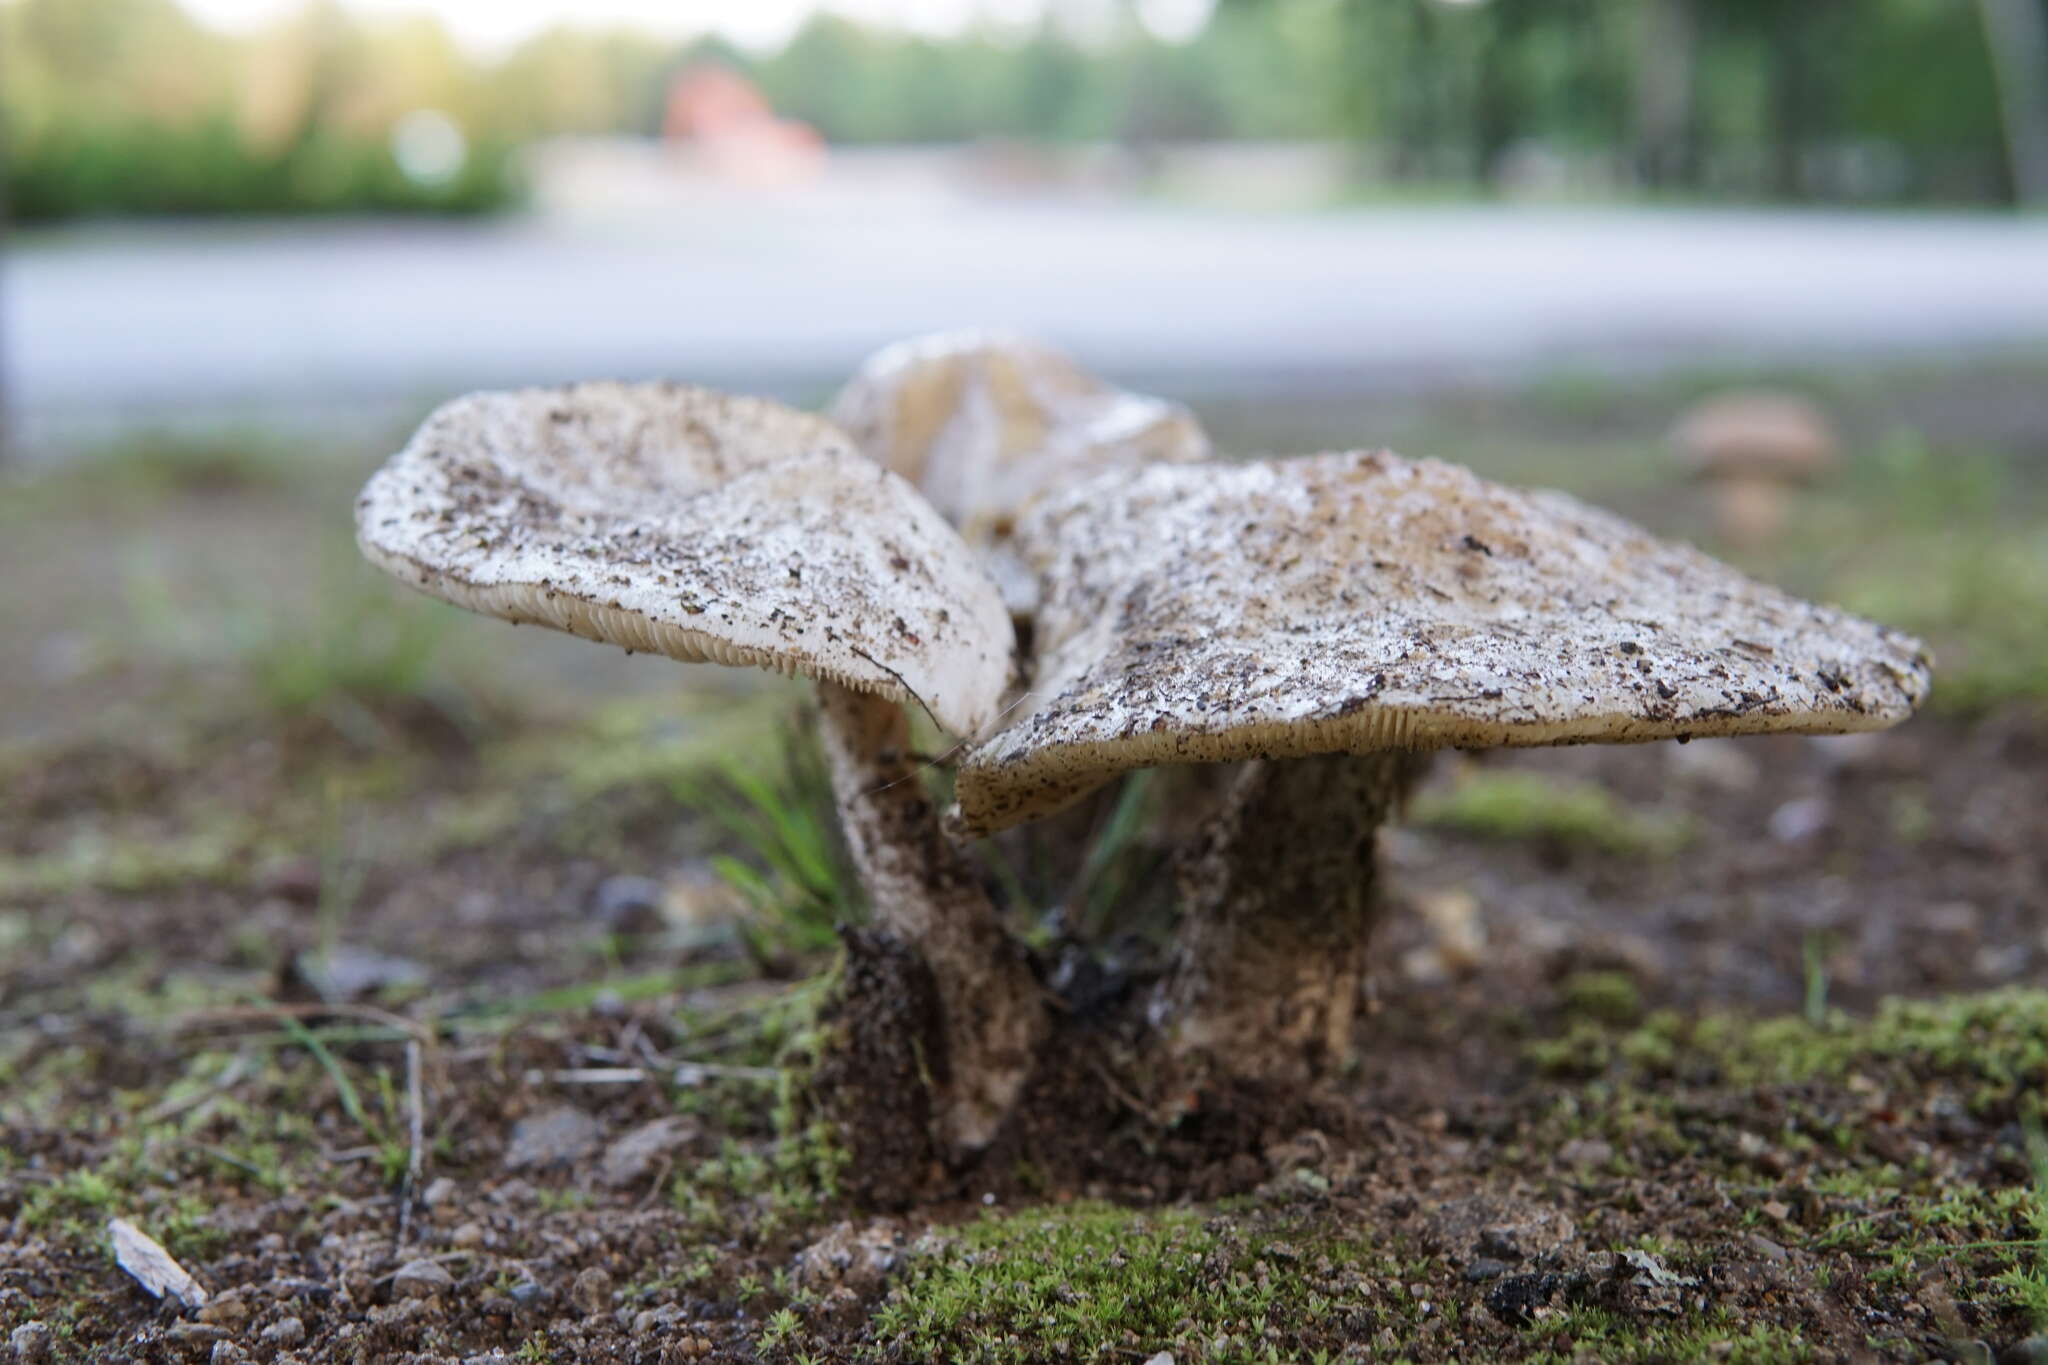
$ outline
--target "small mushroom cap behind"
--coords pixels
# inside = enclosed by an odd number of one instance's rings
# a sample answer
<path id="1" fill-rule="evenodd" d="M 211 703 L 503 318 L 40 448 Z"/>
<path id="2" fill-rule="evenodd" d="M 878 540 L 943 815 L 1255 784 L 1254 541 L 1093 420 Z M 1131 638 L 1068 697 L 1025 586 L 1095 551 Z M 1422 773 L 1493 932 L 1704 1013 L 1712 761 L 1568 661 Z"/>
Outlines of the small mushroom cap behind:
<path id="1" fill-rule="evenodd" d="M 953 733 L 973 734 L 993 717 L 1010 674 L 1012 629 L 999 595 L 959 537 L 907 482 L 866 460 L 831 424 L 773 403 L 674 384 L 589 383 L 570 387 L 470 395 L 439 409 L 365 487 L 357 506 L 358 543 L 369 560 L 430 595 L 483 613 L 687 661 L 747 666 L 824 680 L 922 706 Z"/>
<path id="2" fill-rule="evenodd" d="M 1002 332 L 970 330 L 930 335 L 889 346 L 870 357 L 836 398 L 830 413 L 869 456 L 912 481 L 987 559 L 1014 612 L 1029 613 L 1034 595 L 1032 577 L 1008 549 L 1014 522 L 1034 499 L 1114 467 L 1205 459 L 1209 442 L 1193 416 L 1180 404 L 1117 389 L 1042 343 Z"/>
<path id="3" fill-rule="evenodd" d="M 1918 642 L 1833 609 L 1803 602 L 1562 494 L 1507 489 L 1452 465 L 1362 452 L 1253 463 L 1165 466 L 1107 474 L 1041 505 L 1019 529 L 1019 547 L 1040 570 L 1039 662 L 1021 718 L 970 752 L 957 777 L 964 829 L 984 834 L 1053 812 L 1123 771 L 1152 765 L 1411 748 L 1543 745 L 1774 732 L 1830 733 L 1881 728 L 1907 717 L 1926 693 L 1929 663 Z"/>
<path id="4" fill-rule="evenodd" d="M 1800 395 L 1766 390 L 1733 390 L 1702 399 L 1684 412 L 1672 428 L 1670 441 L 1684 467 L 1697 478 L 1764 478 L 1788 484 L 1809 483 L 1841 463 L 1840 442 L 1832 421 L 1816 403 Z"/>

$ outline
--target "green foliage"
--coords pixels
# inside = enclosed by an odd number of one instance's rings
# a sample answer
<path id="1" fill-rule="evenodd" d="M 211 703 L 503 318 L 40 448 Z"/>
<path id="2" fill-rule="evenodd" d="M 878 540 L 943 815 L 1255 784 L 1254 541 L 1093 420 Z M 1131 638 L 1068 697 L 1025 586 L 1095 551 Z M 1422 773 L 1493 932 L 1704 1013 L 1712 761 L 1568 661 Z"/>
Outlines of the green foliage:
<path id="1" fill-rule="evenodd" d="M 671 785 L 678 799 L 719 829 L 739 855 L 720 853 L 710 861 L 722 879 L 743 897 L 754 913 L 749 922 L 750 948 L 763 960 L 824 950 L 835 942 L 837 926 L 864 921 L 866 906 L 859 879 L 842 838 L 829 778 L 811 728 L 815 721 L 808 713 L 784 724 L 776 762 L 722 757 L 707 769 L 689 772 Z"/>
<path id="2" fill-rule="evenodd" d="M 1410 816 L 1415 823 L 1446 828 L 1477 837 L 1502 840 L 1543 840 L 1565 848 L 1594 850 L 1624 857 L 1664 857 L 1678 852 L 1691 838 L 1691 829 L 1682 815 L 1627 807 L 1603 787 L 1586 782 L 1516 770 L 1474 771 L 1462 773 L 1446 787 L 1426 789 L 1415 801 Z"/>
<path id="3" fill-rule="evenodd" d="M 387 139 L 316 130 L 273 153 L 250 147 L 224 115 L 212 115 L 193 123 L 115 122 L 64 125 L 25 139 L 10 151 L 6 174 L 7 199 L 19 221 L 32 223 L 82 217 L 143 214 L 224 214 L 269 215 L 357 213 L 477 214 L 507 208 L 518 197 L 510 146 L 496 142 L 472 147 L 460 173 L 446 183 L 430 184 L 408 179 L 391 156 Z"/>
<path id="4" fill-rule="evenodd" d="M 1085 38 L 1055 17 L 1029 26 L 988 22 L 944 40 L 819 12 L 779 51 L 753 55 L 711 38 L 680 49 L 650 36 L 564 27 L 539 35 L 492 64 L 463 55 L 432 21 L 383 25 L 318 5 L 271 33 L 241 40 L 199 28 L 169 0 L 16 0 L 0 7 L 0 74 L 13 141 L 7 180 L 16 217 L 30 222 L 102 213 L 484 212 L 517 197 L 512 147 L 545 135 L 659 132 L 669 79 L 695 60 L 743 69 L 782 114 L 809 122 L 837 144 L 1015 139 L 1149 144 L 1185 139 L 1351 139 L 1377 180 L 1431 185 L 1512 183 L 1518 158 L 1561 154 L 1576 189 L 1642 184 L 1692 194 L 1864 200 L 1991 200 L 2008 195 L 2004 133 L 1977 7 L 1957 0 L 1868 0 L 1855 6 L 1690 0 L 1694 37 L 1646 74 L 1641 57 L 1669 0 L 1502 0 L 1455 6 L 1436 0 L 1231 0 L 1187 41 L 1166 41 L 1114 6 Z M 393 122 L 414 108 L 443 108 L 470 131 L 471 156 L 452 183 L 408 181 L 387 150 Z M 1659 132 L 1641 114 L 1647 86 L 1684 81 L 1680 126 Z"/>

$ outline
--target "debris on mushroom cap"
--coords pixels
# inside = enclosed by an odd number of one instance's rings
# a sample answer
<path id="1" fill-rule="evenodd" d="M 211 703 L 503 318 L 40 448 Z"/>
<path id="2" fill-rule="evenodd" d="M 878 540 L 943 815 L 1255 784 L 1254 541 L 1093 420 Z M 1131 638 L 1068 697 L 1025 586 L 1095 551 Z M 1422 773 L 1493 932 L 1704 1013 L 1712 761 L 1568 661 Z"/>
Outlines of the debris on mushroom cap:
<path id="1" fill-rule="evenodd" d="M 1786 731 L 1820 733 L 1882 728 L 1908 716 L 1927 690 L 1929 661 L 1917 641 L 1832 609 L 1803 602 L 1562 494 L 1511 489 L 1442 463 L 1360 451 L 1240 465 L 1180 465 L 1108 473 L 1041 504 L 1019 529 L 1019 547 L 1040 570 L 1039 665 L 1021 718 L 968 754 L 956 782 L 963 827 L 984 834 L 1054 811 L 1122 771 L 1156 764 L 1447 746 L 1550 745 Z"/>
<path id="2" fill-rule="evenodd" d="M 774 404 L 680 385 L 592 383 L 569 387 L 471 395 L 442 407 L 368 483 L 357 505 L 358 542 L 371 561 L 424 592 L 479 612 L 683 660 L 750 666 L 834 682 L 922 706 L 953 733 L 973 733 L 992 717 L 1009 677 L 1013 634 L 999 595 L 960 538 L 908 483 L 864 458 L 830 423 Z"/>
<path id="3" fill-rule="evenodd" d="M 1025 614 L 1032 606 L 1033 578 L 1006 548 L 1015 519 L 1035 497 L 1112 467 L 1198 460 L 1210 454 L 1207 438 L 1190 413 L 1179 404 L 1117 389 L 1041 343 L 1005 333 L 975 330 L 936 334 L 892 345 L 870 357 L 836 399 L 830 414 L 871 457 L 913 481 L 974 547 L 983 549 L 1012 609 Z"/>
<path id="4" fill-rule="evenodd" d="M 1684 465 L 1697 477 L 1756 476 L 1801 483 L 1826 471 L 1840 461 L 1840 443 L 1832 421 L 1816 403 L 1800 395 L 1764 390 L 1735 390 L 1707 397 L 1687 409 L 1673 427 L 1670 440 Z"/>

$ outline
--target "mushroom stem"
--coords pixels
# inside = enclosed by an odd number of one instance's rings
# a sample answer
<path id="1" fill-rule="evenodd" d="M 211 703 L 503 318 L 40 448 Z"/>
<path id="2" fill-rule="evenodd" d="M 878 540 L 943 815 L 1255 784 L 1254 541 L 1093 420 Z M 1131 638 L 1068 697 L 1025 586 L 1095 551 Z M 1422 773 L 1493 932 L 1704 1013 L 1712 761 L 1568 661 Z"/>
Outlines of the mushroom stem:
<path id="1" fill-rule="evenodd" d="M 938 1139 L 956 1156 L 985 1147 L 1015 1104 L 1034 1063 L 1047 1020 L 1044 998 L 1022 948 L 1006 931 L 974 870 L 958 847 L 947 839 L 912 758 L 906 714 L 894 701 L 820 682 L 821 735 L 842 827 L 872 903 L 875 925 L 921 954 L 936 983 L 943 1034 L 943 1055 L 927 1058 Z"/>
<path id="2" fill-rule="evenodd" d="M 1377 917 L 1376 838 L 1378 828 L 1413 784 L 1426 759 L 1404 752 L 1253 761 L 1238 775 L 1221 807 L 1178 862 L 1183 915 L 1170 969 L 1151 1002 L 1151 1016 L 1173 1059 L 1174 1086 L 1220 1077 L 1255 1079 L 1296 1087 L 1349 1061 L 1353 1024 L 1366 970 L 1369 934 Z"/>

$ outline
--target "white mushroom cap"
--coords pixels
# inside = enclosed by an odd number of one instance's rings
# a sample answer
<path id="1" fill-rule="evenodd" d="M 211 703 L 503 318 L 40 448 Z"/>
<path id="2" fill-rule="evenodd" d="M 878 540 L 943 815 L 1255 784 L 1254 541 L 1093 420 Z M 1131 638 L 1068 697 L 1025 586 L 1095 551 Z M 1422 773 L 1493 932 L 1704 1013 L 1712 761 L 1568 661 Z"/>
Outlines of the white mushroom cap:
<path id="1" fill-rule="evenodd" d="M 934 334 L 889 346 L 870 357 L 836 398 L 830 414 L 872 458 L 913 481 L 976 548 L 984 550 L 1013 610 L 1026 614 L 1033 605 L 1033 578 L 1006 549 L 1015 520 L 1035 498 L 1110 468 L 1207 458 L 1210 443 L 1192 415 L 1180 404 L 1121 390 L 1086 372 L 1068 357 L 1034 340 L 1001 332 L 974 330 Z"/>
<path id="2" fill-rule="evenodd" d="M 1687 409 L 1673 427 L 1670 439 L 1683 465 L 1697 478 L 1765 478 L 1787 483 L 1809 482 L 1840 462 L 1840 442 L 1831 419 L 1815 402 L 1800 395 L 1767 390 L 1732 390 L 1704 398 Z"/>
<path id="3" fill-rule="evenodd" d="M 998 594 L 959 537 L 907 482 L 866 460 L 829 422 L 772 403 L 678 385 L 591 383 L 571 387 L 470 395 L 440 408 L 368 483 L 357 504 L 358 541 L 369 560 L 426 593 L 479 612 L 687 661 L 747 666 L 824 680 L 922 706 L 954 733 L 973 734 L 993 717 L 1010 674 L 1013 631 Z"/>
<path id="4" fill-rule="evenodd" d="M 982 834 L 1054 811 L 1122 771 L 1160 764 L 1447 746 L 1551 745 L 1787 731 L 1821 733 L 1882 728 L 1908 716 L 1927 691 L 1929 663 L 1918 642 L 1832 609 L 1805 603 L 1559 493 L 1511 490 L 1444 463 L 1362 452 L 1236 465 L 1179 465 L 1111 473 L 1042 503 L 1019 529 L 1019 546 L 1040 571 L 1039 664 L 1022 717 L 969 754 L 957 777 L 961 823 Z"/>

